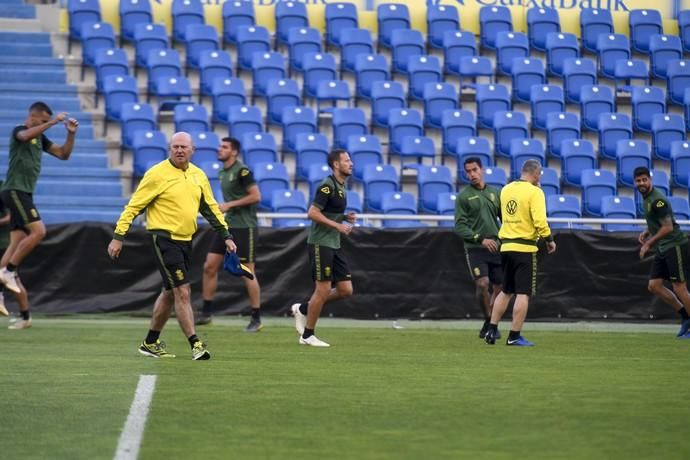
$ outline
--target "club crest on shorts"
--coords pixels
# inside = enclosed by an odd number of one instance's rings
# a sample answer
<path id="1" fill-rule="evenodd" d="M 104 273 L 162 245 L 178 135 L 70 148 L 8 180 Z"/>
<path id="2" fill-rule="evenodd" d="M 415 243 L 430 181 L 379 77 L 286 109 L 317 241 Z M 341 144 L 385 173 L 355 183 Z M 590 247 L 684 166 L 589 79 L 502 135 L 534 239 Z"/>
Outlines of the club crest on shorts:
<path id="1" fill-rule="evenodd" d="M 38 213 L 36 209 L 34 208 L 33 207 L 30 211 L 30 212 L 32 216 L 32 217 L 36 218 L 38 217 Z"/>
<path id="2" fill-rule="evenodd" d="M 478 267 L 474 267 L 473 270 L 473 272 L 476 277 L 480 276 L 480 268 Z"/>
<path id="3" fill-rule="evenodd" d="M 176 270 L 175 275 L 176 276 L 179 281 L 180 279 L 180 281 L 184 279 L 184 274 L 182 270 L 181 269 L 177 269 L 179 270 Z"/>
<path id="4" fill-rule="evenodd" d="M 330 277 L 331 275 L 331 268 L 330 266 L 326 266 L 324 269 L 324 273 L 326 277 Z"/>

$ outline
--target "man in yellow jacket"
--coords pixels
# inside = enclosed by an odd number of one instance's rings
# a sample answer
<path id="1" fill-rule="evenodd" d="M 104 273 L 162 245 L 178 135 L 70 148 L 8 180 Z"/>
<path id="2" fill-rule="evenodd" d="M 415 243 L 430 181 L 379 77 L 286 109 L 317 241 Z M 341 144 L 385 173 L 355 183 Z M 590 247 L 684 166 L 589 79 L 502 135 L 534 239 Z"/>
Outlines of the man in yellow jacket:
<path id="1" fill-rule="evenodd" d="M 138 351 L 143 355 L 155 358 L 175 358 L 173 354 L 167 352 L 164 342 L 159 341 L 159 336 L 174 307 L 178 322 L 192 349 L 192 360 L 206 360 L 211 358 L 206 346 L 196 335 L 190 297 L 189 271 L 191 258 L 191 239 L 197 228 L 197 216 L 200 212 L 218 233 L 223 236 L 227 251 L 234 252 L 236 248 L 222 214 L 214 198 L 208 178 L 201 169 L 190 163 L 194 148 L 191 136 L 183 131 L 172 135 L 169 151 L 169 158 L 152 167 L 145 174 L 117 222 L 113 238 L 108 247 L 108 254 L 114 260 L 120 255 L 125 237 L 135 217 L 146 209 L 146 229 L 151 235 L 156 261 L 163 279 L 163 289 L 155 303 L 149 331 Z"/>
<path id="2" fill-rule="evenodd" d="M 534 344 L 521 336 L 521 330 L 525 320 L 530 298 L 536 291 L 537 259 L 537 242 L 540 238 L 546 241 L 548 254 L 555 252 L 556 245 L 547 222 L 544 192 L 538 186 L 541 174 L 541 164 L 535 160 L 526 160 L 522 166 L 520 179 L 507 185 L 502 189 L 500 199 L 502 215 L 502 224 L 498 235 L 501 242 L 501 260 L 504 272 L 504 283 L 502 289 L 495 301 L 492 312 L 490 326 L 484 340 L 489 344 L 495 344 L 497 327 L 513 295 L 516 295 L 513 311 L 512 325 L 506 344 L 510 346 L 533 346 Z"/>

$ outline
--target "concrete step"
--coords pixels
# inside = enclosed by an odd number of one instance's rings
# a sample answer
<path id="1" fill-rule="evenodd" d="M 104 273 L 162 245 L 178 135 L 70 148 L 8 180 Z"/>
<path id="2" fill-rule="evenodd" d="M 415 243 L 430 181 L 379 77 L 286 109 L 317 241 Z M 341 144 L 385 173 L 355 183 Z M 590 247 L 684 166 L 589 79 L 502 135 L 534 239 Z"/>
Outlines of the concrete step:
<path id="1" fill-rule="evenodd" d="M 26 43 L 45 44 L 51 44 L 50 35 L 49 33 L 24 32 L 12 32 L 2 31 L 0 34 L 0 42 Z M 0 0 L 0 5 L 3 2 Z"/>
<path id="2" fill-rule="evenodd" d="M 24 56 L 47 57 L 52 57 L 53 53 L 52 44 L 19 43 L 7 42 L 2 42 L 0 49 L 0 56 L 15 56 L 20 57 Z"/>
<path id="3" fill-rule="evenodd" d="M 4 18 L 0 17 L 0 30 L 7 32 L 7 31 L 28 32 L 40 32 L 44 30 L 43 25 L 41 21 L 37 19 L 24 19 L 20 20 L 8 18 Z"/>
<path id="4" fill-rule="evenodd" d="M 0 64 L 0 84 L 10 83 L 25 82 L 29 81 L 33 83 L 40 83 L 46 85 L 61 84 L 66 85 L 66 72 L 58 67 L 50 69 L 20 68 L 11 68 L 6 64 Z"/>

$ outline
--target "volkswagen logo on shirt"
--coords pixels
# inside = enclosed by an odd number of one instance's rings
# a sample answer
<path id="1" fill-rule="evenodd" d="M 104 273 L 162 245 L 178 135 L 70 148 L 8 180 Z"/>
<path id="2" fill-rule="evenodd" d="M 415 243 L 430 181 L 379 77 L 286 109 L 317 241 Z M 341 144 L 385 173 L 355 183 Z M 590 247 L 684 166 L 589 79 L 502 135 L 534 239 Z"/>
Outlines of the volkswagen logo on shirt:
<path id="1" fill-rule="evenodd" d="M 515 200 L 510 200 L 506 205 L 506 210 L 508 214 L 512 216 L 513 215 L 517 212 L 517 208 L 518 204 Z"/>

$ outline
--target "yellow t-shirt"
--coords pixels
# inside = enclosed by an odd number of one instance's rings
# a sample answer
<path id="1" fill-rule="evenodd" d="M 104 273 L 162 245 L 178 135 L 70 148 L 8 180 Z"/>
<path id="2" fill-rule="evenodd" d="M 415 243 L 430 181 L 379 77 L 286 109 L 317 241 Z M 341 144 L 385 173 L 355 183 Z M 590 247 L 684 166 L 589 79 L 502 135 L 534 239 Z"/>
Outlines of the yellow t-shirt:
<path id="1" fill-rule="evenodd" d="M 552 234 L 547 222 L 544 192 L 540 188 L 522 180 L 517 180 L 506 185 L 501 192 L 502 223 L 499 233 L 502 252 L 511 251 L 532 253 L 538 250 L 536 243 L 539 238 L 549 239 Z"/>

